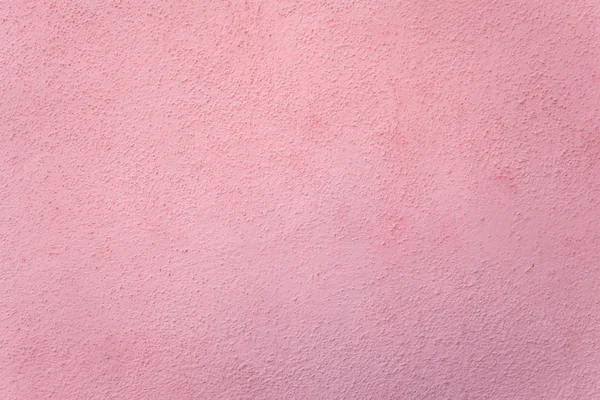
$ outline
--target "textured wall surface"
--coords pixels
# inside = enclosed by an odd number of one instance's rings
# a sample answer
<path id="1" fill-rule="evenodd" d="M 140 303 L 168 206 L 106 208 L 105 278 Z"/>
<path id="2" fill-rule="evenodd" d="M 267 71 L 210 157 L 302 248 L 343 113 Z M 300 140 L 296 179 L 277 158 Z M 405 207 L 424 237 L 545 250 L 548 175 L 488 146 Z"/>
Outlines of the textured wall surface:
<path id="1" fill-rule="evenodd" d="M 596 0 L 456 1 L 413 0 L 401 1 L 314 1 L 2 0 L 0 7 L 0 394 L 1 400 L 177 399 L 600 399 L 600 3 Z"/>

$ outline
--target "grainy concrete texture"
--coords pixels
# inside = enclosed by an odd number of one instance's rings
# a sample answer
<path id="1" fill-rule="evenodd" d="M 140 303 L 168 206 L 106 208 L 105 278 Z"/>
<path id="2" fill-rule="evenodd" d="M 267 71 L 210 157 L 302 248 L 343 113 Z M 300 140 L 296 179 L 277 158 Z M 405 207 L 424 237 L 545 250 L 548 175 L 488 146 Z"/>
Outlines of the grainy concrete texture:
<path id="1" fill-rule="evenodd" d="M 3 0 L 0 6 L 0 400 L 382 399 L 600 399 L 600 1 L 316 0 L 223 1 L 219 0 Z"/>

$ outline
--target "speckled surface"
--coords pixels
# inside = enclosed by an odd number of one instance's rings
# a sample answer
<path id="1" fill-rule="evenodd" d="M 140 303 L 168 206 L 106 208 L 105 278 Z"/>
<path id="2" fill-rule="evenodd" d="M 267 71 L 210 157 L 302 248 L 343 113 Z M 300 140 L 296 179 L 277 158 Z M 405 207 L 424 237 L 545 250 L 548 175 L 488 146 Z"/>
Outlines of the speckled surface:
<path id="1" fill-rule="evenodd" d="M 4 400 L 60 399 L 600 399 L 600 4 L 597 0 L 459 1 L 65 1 L 1 1 L 0 23 L 0 398 Z"/>

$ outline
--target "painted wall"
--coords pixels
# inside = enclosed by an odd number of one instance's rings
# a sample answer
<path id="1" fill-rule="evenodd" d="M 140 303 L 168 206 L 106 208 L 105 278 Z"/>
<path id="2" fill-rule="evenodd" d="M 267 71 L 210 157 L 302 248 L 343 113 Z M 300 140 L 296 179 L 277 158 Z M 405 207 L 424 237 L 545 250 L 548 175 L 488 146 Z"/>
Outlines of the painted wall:
<path id="1" fill-rule="evenodd" d="M 157 1 L 42 1 L 4 0 L 0 7 L 0 394 L 3 400 L 62 399 L 600 399 L 600 3 L 596 0 L 456 1 L 411 0 L 405 1 Z"/>

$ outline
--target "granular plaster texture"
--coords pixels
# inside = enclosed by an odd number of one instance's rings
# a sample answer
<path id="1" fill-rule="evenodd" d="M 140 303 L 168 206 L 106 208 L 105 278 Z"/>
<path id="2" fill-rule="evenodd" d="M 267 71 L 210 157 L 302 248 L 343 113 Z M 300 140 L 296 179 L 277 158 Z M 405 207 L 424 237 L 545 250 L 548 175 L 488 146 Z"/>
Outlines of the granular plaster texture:
<path id="1" fill-rule="evenodd" d="M 600 2 L 596 0 L 444 0 L 267 0 L 263 1 L 181 0 L 1 0 L 0 5 L 0 398 L 4 400 L 387 399 L 600 399 Z"/>

